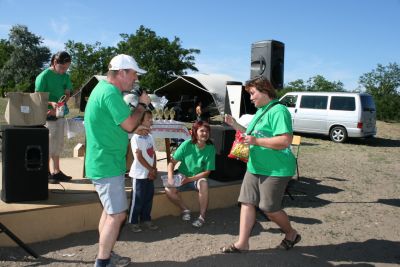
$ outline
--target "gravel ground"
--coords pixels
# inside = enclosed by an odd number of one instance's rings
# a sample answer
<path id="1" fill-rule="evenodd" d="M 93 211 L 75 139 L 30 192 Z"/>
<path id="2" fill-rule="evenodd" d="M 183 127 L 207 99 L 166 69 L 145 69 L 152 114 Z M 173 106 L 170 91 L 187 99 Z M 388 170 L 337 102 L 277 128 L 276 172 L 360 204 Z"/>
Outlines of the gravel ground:
<path id="1" fill-rule="evenodd" d="M 235 207 L 209 211 L 206 225 L 200 229 L 195 229 L 189 224 L 182 221 L 177 217 L 164 217 L 154 222 L 161 227 L 156 231 L 147 230 L 140 233 L 131 233 L 127 227 L 123 228 L 115 249 L 116 253 L 133 258 L 131 266 L 349 266 L 400 266 L 400 229 L 398 225 L 400 221 L 400 185 L 398 181 L 400 170 L 400 124 L 391 124 L 378 122 L 378 137 L 364 140 L 352 140 L 345 144 L 334 144 L 326 138 L 318 136 L 303 136 L 300 154 L 300 181 L 293 181 L 290 190 L 295 200 L 285 197 L 284 204 L 294 227 L 302 234 L 303 239 L 293 250 L 286 251 L 274 249 L 284 236 L 277 227 L 260 216 L 252 232 L 250 252 L 226 256 L 218 251 L 221 246 L 234 242 L 237 237 L 239 226 L 239 208 Z M 41 256 L 38 260 L 30 257 L 20 247 L 0 248 L 0 266 L 92 266 L 97 250 L 98 235 L 96 230 L 82 233 L 70 235 L 64 238 L 29 245 Z"/>

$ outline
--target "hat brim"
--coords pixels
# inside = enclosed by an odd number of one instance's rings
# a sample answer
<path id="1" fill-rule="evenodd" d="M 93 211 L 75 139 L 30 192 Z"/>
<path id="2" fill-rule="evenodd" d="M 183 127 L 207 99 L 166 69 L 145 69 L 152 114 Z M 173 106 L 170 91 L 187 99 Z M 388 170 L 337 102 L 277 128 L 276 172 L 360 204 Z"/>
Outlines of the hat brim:
<path id="1" fill-rule="evenodd" d="M 138 74 L 145 74 L 148 72 L 142 69 L 138 68 L 139 69 L 135 70 Z"/>

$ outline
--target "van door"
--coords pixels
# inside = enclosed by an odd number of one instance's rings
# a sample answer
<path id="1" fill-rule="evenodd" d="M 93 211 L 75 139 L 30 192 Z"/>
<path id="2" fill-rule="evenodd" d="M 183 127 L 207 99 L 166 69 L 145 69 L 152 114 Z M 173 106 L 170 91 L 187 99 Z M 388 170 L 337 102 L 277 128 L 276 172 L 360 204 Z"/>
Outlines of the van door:
<path id="1" fill-rule="evenodd" d="M 361 121 L 363 124 L 362 129 L 365 135 L 375 135 L 376 133 L 376 110 L 374 101 L 372 96 L 370 95 L 360 95 L 361 105 Z"/>
<path id="2" fill-rule="evenodd" d="M 329 130 L 327 124 L 327 112 L 328 96 L 318 95 L 300 95 L 300 101 L 294 110 L 294 131 L 304 132 L 319 133 L 328 134 Z"/>
<path id="3" fill-rule="evenodd" d="M 298 97 L 298 95 L 292 94 L 289 95 L 285 95 L 282 99 L 281 97 L 280 102 L 281 103 L 287 107 L 291 115 L 292 121 L 292 126 L 294 131 L 294 118 L 296 105 Z"/>

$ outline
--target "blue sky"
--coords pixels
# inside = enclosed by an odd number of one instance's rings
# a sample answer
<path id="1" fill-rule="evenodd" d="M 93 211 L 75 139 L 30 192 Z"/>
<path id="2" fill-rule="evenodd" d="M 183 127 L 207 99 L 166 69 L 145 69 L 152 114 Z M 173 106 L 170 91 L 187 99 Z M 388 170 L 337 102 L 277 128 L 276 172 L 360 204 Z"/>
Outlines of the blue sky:
<path id="1" fill-rule="evenodd" d="M 98 40 L 104 46 L 112 46 L 120 41 L 119 33 L 134 34 L 141 24 L 155 32 L 159 36 L 166 37 L 171 40 L 176 36 L 181 38 L 183 48 L 196 48 L 201 50 L 201 54 L 196 56 L 196 65 L 201 73 L 218 73 L 230 75 L 235 80 L 244 82 L 250 75 L 250 64 L 251 44 L 257 41 L 274 39 L 285 43 L 285 83 L 300 79 L 306 80 L 316 75 L 322 75 L 330 81 L 342 81 L 346 89 L 351 90 L 357 88 L 359 76 L 375 69 L 378 63 L 385 65 L 395 62 L 400 64 L 400 0 L 328 0 L 324 1 L 306 0 L 250 0 L 246 1 L 210 0 L 191 1 L 177 0 L 130 1 L 124 0 L 114 1 L 88 0 L 0 0 L 0 38 L 7 39 L 10 27 L 16 24 L 26 25 L 31 32 L 43 38 L 45 44 L 54 52 L 62 50 L 67 40 L 92 44 Z"/>

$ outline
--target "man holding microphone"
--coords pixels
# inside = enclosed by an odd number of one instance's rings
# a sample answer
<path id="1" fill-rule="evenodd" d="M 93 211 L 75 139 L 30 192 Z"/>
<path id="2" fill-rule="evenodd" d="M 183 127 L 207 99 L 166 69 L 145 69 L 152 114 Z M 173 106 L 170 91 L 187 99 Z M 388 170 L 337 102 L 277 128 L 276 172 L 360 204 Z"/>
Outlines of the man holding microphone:
<path id="1" fill-rule="evenodd" d="M 122 92 L 132 90 L 134 82 L 138 79 L 138 74 L 145 74 L 144 70 L 140 69 L 134 58 L 128 55 L 121 54 L 112 58 L 108 67 L 107 80 L 100 81 L 91 93 L 85 111 L 86 150 L 85 165 L 86 175 L 93 183 L 101 201 L 103 209 L 99 224 L 99 249 L 95 264 L 96 267 L 116 265 L 123 266 L 130 264 L 130 259 L 116 255 L 112 250 L 119 234 L 122 223 L 125 221 L 128 204 L 125 190 L 126 154 L 128 143 L 128 132 L 134 131 L 139 125 L 141 116 L 151 102 L 149 97 L 144 91 L 139 97 L 139 103 L 132 114 L 128 105 L 124 102 Z"/>

